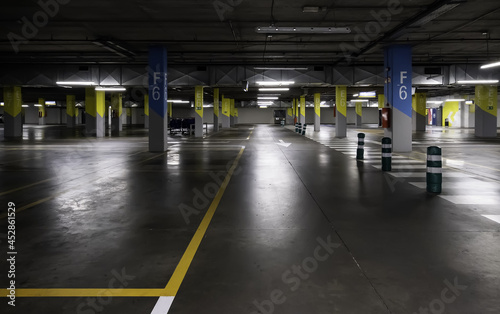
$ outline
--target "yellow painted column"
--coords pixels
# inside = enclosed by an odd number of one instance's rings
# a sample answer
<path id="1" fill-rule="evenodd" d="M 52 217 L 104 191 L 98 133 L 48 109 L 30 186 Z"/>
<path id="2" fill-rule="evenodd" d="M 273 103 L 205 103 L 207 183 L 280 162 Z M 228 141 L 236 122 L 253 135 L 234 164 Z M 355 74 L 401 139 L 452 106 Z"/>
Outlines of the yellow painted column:
<path id="1" fill-rule="evenodd" d="M 214 119 L 214 132 L 220 131 L 219 130 L 219 88 L 214 88 L 213 92 L 214 100 L 213 108 L 214 112 L 213 121 Z"/>
<path id="2" fill-rule="evenodd" d="M 230 99 L 230 125 L 232 128 L 235 124 L 235 106 L 235 101 L 234 99 Z"/>
<path id="3" fill-rule="evenodd" d="M 315 132 L 319 132 L 320 130 L 321 115 L 320 111 L 321 111 L 320 105 L 321 105 L 320 93 L 315 93 L 314 96 L 314 107 L 315 115 L 314 126 L 314 130 Z"/>
<path id="4" fill-rule="evenodd" d="M 123 130 L 123 124 L 122 120 L 123 108 L 122 94 L 120 93 L 113 93 L 111 96 L 112 118 L 112 122 L 111 129 L 112 135 L 119 135 L 119 132 Z M 146 103 L 146 99 L 145 97 L 145 101 Z"/>
<path id="5" fill-rule="evenodd" d="M 305 116 L 305 104 L 306 106 L 305 96 L 301 96 L 300 99 L 300 123 L 304 124 L 306 123 Z"/>
<path id="6" fill-rule="evenodd" d="M 476 107 L 475 114 L 475 135 L 478 137 L 490 137 L 495 138 L 497 135 L 497 124 L 498 96 L 497 86 L 479 85 L 475 89 L 475 101 Z"/>
<path id="7" fill-rule="evenodd" d="M 230 126 L 230 101 L 227 97 L 226 99 L 223 95 L 222 100 L 222 116 L 221 114 L 222 122 L 222 127 L 225 128 L 229 128 Z"/>
<path id="8" fill-rule="evenodd" d="M 385 97 L 382 93 L 382 95 L 378 95 L 378 108 L 380 109 L 384 108 L 385 104 Z"/>
<path id="9" fill-rule="evenodd" d="M 416 131 L 425 131 L 426 129 L 427 120 L 428 120 L 426 112 L 426 104 L 427 100 L 426 97 L 426 93 L 417 93 L 414 95 L 414 99 L 412 103 L 413 111 L 414 118 L 412 119 L 413 121 L 413 130 Z"/>
<path id="10" fill-rule="evenodd" d="M 3 117 L 4 123 L 4 139 L 18 139 L 22 138 L 23 133 L 22 110 L 22 90 L 20 86 L 12 86 L 10 87 L 4 87 L 3 95 L 4 99 L 4 113 Z"/>
<path id="11" fill-rule="evenodd" d="M 38 105 L 39 103 L 40 107 L 38 107 L 39 115 L 39 125 L 45 125 L 46 123 L 46 118 L 47 114 L 46 109 L 46 104 L 45 99 L 41 98 L 38 99 Z"/>
<path id="12" fill-rule="evenodd" d="M 442 125 L 446 127 L 452 127 L 455 122 L 459 117 L 459 102 L 455 101 L 448 101 L 444 103 L 443 108 L 442 121 Z"/>
<path id="13" fill-rule="evenodd" d="M 203 113 L 204 115 L 203 108 L 203 86 L 195 86 L 195 137 L 202 137 L 203 135 Z"/>
<path id="14" fill-rule="evenodd" d="M 76 110 L 77 112 L 76 103 L 76 99 L 75 95 L 67 95 L 66 98 L 66 103 L 67 123 L 67 127 L 70 128 L 74 128 L 76 125 Z"/>
<path id="15" fill-rule="evenodd" d="M 362 124 L 362 103 L 358 102 L 355 103 L 356 122 L 356 126 L 360 127 Z"/>
<path id="16" fill-rule="evenodd" d="M 144 95 L 144 127 L 147 129 L 149 129 L 149 93 L 148 95 Z"/>
<path id="17" fill-rule="evenodd" d="M 105 97 L 105 91 L 95 91 L 96 107 L 96 137 L 104 137 L 105 135 L 105 112 L 106 108 Z"/>
<path id="18" fill-rule="evenodd" d="M 347 129 L 347 86 L 336 86 L 336 138 L 342 138 L 346 137 Z"/>

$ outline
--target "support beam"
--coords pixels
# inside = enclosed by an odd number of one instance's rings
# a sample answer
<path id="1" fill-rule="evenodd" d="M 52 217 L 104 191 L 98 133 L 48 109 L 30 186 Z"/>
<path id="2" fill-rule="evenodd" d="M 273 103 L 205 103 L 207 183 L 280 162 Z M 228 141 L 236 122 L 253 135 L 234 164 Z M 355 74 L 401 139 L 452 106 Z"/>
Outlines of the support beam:
<path id="1" fill-rule="evenodd" d="M 218 132 L 219 130 L 219 104 L 220 106 L 219 97 L 219 88 L 214 88 L 213 93 L 214 99 L 214 103 L 213 107 L 214 115 L 213 120 L 214 118 L 214 132 Z"/>
<path id="2" fill-rule="evenodd" d="M 203 105 L 203 86 L 196 86 L 195 89 L 195 137 L 203 137 Z"/>
<path id="3" fill-rule="evenodd" d="M 315 115 L 314 126 L 314 130 L 315 132 L 319 132 L 320 130 L 320 122 L 321 112 L 320 105 L 321 101 L 320 97 L 320 93 L 315 93 L 314 96 L 314 107 Z"/>
<path id="4" fill-rule="evenodd" d="M 335 118 L 336 124 L 336 138 L 345 138 L 347 134 L 347 86 L 336 86 L 336 120 Z"/>
<path id="5" fill-rule="evenodd" d="M 230 119 L 229 114 L 230 116 L 230 101 L 229 99 L 224 97 L 224 94 L 222 97 L 222 116 L 221 114 L 222 122 L 222 128 L 229 128 L 230 126 Z"/>
<path id="6" fill-rule="evenodd" d="M 149 122 L 149 152 L 165 152 L 167 148 L 168 115 L 167 114 L 167 94 L 168 90 L 167 85 L 167 51 L 166 47 L 160 46 L 152 46 L 149 51 L 149 69 L 148 73 L 149 79 L 149 107 L 150 111 Z"/>
<path id="7" fill-rule="evenodd" d="M 386 74 L 385 91 L 385 98 L 391 109 L 390 122 L 390 127 L 385 130 L 385 136 L 392 138 L 393 152 L 412 152 L 412 57 L 411 46 L 405 45 L 394 45 L 385 48 L 384 55 Z"/>
<path id="8" fill-rule="evenodd" d="M 4 87 L 4 117 L 3 115 L 4 123 L 4 139 L 11 140 L 22 139 L 23 133 L 22 110 L 22 90 L 20 86 L 14 86 L 10 87 Z"/>

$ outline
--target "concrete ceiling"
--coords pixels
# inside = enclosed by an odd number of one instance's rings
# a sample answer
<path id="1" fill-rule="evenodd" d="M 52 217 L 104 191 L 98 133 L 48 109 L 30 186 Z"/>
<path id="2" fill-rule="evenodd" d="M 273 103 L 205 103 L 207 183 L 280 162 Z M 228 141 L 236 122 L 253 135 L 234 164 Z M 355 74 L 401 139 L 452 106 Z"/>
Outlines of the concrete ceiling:
<path id="1" fill-rule="evenodd" d="M 0 63 L 6 65 L 27 65 L 68 64 L 83 65 L 87 64 L 146 65 L 149 45 L 164 44 L 169 48 L 169 65 L 299 66 L 366 66 L 383 64 L 383 47 L 390 44 L 403 43 L 413 45 L 413 61 L 415 65 L 435 66 L 458 64 L 479 64 L 500 58 L 500 3 L 495 0 L 440 1 L 424 0 L 369 0 L 363 1 L 341 0 L 304 0 L 296 1 L 274 0 L 129 0 L 113 1 L 91 0 L 39 0 L 58 5 L 49 7 L 50 14 L 44 14 L 43 9 L 36 0 L 2 1 L 0 13 Z M 256 27 L 350 27 L 351 34 L 276 34 L 256 33 Z M 320 7 L 317 13 L 303 13 L 304 6 Z M 33 26 L 25 21 L 35 21 L 38 26 Z"/>

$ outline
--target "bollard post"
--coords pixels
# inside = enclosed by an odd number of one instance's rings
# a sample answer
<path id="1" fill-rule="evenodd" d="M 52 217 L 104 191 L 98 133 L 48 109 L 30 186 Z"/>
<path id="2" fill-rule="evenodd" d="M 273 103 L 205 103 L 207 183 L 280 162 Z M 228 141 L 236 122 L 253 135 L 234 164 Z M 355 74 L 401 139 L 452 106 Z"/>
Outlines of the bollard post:
<path id="1" fill-rule="evenodd" d="M 298 123 L 295 123 L 295 132 L 298 133 Z"/>
<path id="2" fill-rule="evenodd" d="M 382 140 L 382 171 L 391 171 L 392 167 L 391 168 L 392 156 L 392 142 L 391 138 L 385 137 Z"/>
<path id="3" fill-rule="evenodd" d="M 304 124 L 303 127 L 302 131 L 302 135 L 305 135 L 306 131 L 307 124 Z"/>
<path id="4" fill-rule="evenodd" d="M 361 160 L 365 159 L 364 158 L 364 144 L 365 134 L 363 133 L 358 133 L 358 145 L 356 159 Z"/>
<path id="5" fill-rule="evenodd" d="M 300 123 L 298 123 L 298 132 L 296 133 L 299 133 L 299 136 L 302 132 L 302 124 Z"/>
<path id="6" fill-rule="evenodd" d="M 440 147 L 435 146 L 431 146 L 427 148 L 427 165 L 426 182 L 426 186 L 427 192 L 434 193 L 441 193 L 442 189 L 442 151 Z"/>

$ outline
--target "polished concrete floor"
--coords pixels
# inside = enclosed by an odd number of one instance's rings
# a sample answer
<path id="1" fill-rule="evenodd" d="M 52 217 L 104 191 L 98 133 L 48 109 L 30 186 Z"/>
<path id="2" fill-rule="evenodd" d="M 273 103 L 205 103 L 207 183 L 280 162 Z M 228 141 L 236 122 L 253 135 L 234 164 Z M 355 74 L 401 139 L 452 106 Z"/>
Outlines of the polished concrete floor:
<path id="1" fill-rule="evenodd" d="M 24 142 L 0 142 L 0 189 L 1 205 L 0 236 L 2 251 L 7 252 L 7 202 L 16 202 L 16 282 L 19 296 L 31 289 L 40 292 L 38 297 L 17 297 L 15 309 L 7 305 L 8 298 L 1 299 L 0 313 L 152 313 L 160 297 L 154 293 L 170 284 L 193 236 L 197 235 L 206 219 L 205 212 L 215 211 L 168 313 L 263 313 L 500 313 L 500 139 L 481 140 L 474 138 L 473 131 L 436 128 L 414 135 L 414 151 L 410 154 L 394 154 L 393 171 L 387 173 L 380 170 L 381 130 L 368 126 L 360 130 L 350 127 L 347 139 L 334 139 L 334 127 L 322 126 L 321 132 L 298 136 L 291 128 L 271 125 L 241 125 L 200 139 L 178 136 L 169 137 L 169 151 L 163 154 L 147 152 L 147 130 L 129 128 L 119 137 L 99 139 L 86 138 L 81 129 L 71 130 L 58 126 L 26 127 Z M 430 145 L 442 146 L 445 166 L 442 195 L 430 195 L 425 192 L 425 148 Z M 357 132 L 366 133 L 366 159 L 355 161 Z M 67 289 L 93 289 L 79 296 L 48 296 L 52 288 L 63 294 Z M 0 260 L 0 286 L 8 287 L 6 257 Z M 125 295 L 137 288 L 145 292 L 145 296 Z M 167 308 L 156 307 L 156 313 L 167 313 Z M 231 178 L 227 186 L 221 181 Z"/>

